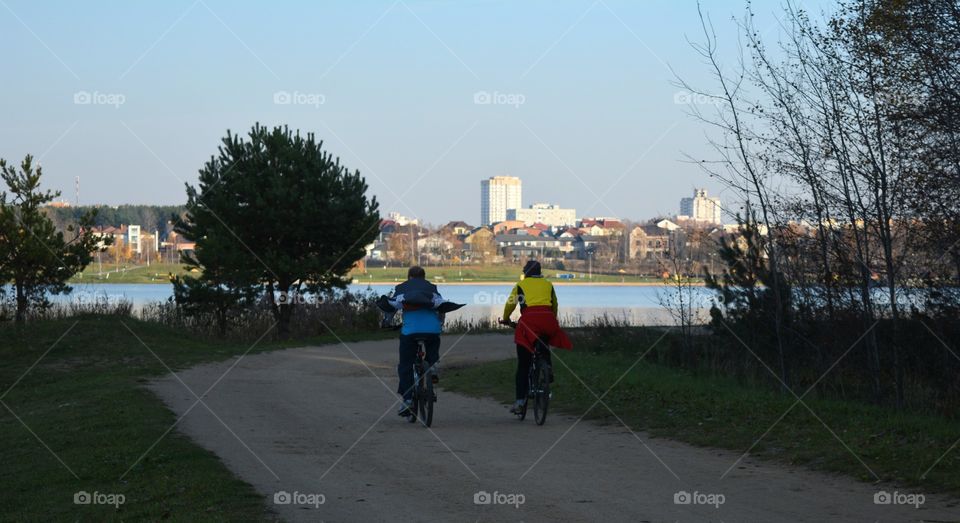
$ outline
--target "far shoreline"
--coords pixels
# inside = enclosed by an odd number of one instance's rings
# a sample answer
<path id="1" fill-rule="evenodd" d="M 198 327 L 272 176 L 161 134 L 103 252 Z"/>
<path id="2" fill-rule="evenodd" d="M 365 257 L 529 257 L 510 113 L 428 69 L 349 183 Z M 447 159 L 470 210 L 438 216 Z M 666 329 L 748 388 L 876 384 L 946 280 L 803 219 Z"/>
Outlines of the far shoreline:
<path id="1" fill-rule="evenodd" d="M 555 286 L 587 286 L 610 287 L 653 287 L 672 286 L 676 284 L 670 281 L 656 282 L 581 282 L 561 281 L 550 279 Z M 445 281 L 429 280 L 435 285 L 466 286 L 470 285 L 479 286 L 499 286 L 516 284 L 516 280 L 509 280 L 495 281 L 491 280 L 475 281 Z M 69 280 L 68 285 L 98 284 L 107 285 L 170 285 L 169 281 L 135 282 L 122 282 L 102 280 L 98 281 L 84 280 Z M 382 280 L 378 281 L 351 281 L 350 285 L 395 285 L 400 283 L 404 280 Z M 684 285 L 701 287 L 706 285 L 701 281 L 696 282 L 683 282 Z"/>

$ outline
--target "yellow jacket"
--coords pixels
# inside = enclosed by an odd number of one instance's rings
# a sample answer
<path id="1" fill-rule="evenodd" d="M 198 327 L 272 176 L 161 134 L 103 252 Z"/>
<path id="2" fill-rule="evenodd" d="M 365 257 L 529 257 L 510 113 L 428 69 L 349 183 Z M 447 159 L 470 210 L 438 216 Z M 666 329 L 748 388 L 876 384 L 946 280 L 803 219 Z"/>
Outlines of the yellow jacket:
<path id="1" fill-rule="evenodd" d="M 558 311 L 558 303 L 555 291 L 551 282 L 540 276 L 530 276 L 522 280 L 516 284 L 506 302 L 503 315 L 503 319 L 508 319 L 519 304 L 522 313 L 527 306 L 550 306 L 555 316 Z"/>

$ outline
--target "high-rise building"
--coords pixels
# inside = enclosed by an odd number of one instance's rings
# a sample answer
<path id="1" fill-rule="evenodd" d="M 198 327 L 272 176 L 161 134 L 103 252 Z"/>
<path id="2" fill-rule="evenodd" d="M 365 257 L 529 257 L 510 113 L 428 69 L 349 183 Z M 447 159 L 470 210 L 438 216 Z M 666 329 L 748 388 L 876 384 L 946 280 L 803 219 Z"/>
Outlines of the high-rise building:
<path id="1" fill-rule="evenodd" d="M 127 228 L 127 238 L 126 240 L 127 244 L 133 252 L 140 254 L 142 249 L 141 242 L 141 227 L 138 225 L 129 225 Z"/>
<path id="2" fill-rule="evenodd" d="M 709 197 L 706 189 L 694 189 L 693 197 L 682 198 L 680 202 L 680 214 L 677 216 L 678 220 L 690 220 L 697 222 L 712 224 L 722 224 L 722 209 L 720 199 L 715 197 Z"/>
<path id="3" fill-rule="evenodd" d="M 524 221 L 528 226 L 538 222 L 550 226 L 570 226 L 575 225 L 577 221 L 575 209 L 562 208 L 558 205 L 547 204 L 543 203 L 536 203 L 525 209 L 508 209 L 506 220 Z"/>
<path id="4" fill-rule="evenodd" d="M 481 226 L 487 226 L 507 219 L 507 209 L 521 209 L 521 191 L 522 183 L 520 178 L 509 176 L 495 176 L 481 182 Z"/>
<path id="5" fill-rule="evenodd" d="M 398 212 L 394 211 L 388 213 L 388 219 L 396 222 L 400 226 L 415 225 L 419 225 L 420 223 L 418 218 L 412 218 L 405 216 Z"/>

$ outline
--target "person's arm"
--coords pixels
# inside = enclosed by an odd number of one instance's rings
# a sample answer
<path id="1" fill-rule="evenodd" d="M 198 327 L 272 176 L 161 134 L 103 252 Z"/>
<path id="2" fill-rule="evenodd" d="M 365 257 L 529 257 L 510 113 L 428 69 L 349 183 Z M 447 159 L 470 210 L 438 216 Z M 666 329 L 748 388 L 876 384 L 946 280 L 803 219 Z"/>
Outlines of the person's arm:
<path id="1" fill-rule="evenodd" d="M 554 315 L 557 316 L 558 312 L 558 300 L 556 294 L 555 289 L 551 284 L 551 304 L 552 310 Z"/>
<path id="2" fill-rule="evenodd" d="M 432 307 L 435 308 L 439 307 L 445 301 L 439 292 L 435 292 L 433 296 Z"/>
<path id="3" fill-rule="evenodd" d="M 403 299 L 403 295 L 396 292 L 395 288 L 394 291 L 390 293 L 387 297 L 389 305 L 393 307 L 398 310 L 402 308 Z"/>
<path id="4" fill-rule="evenodd" d="M 516 308 L 518 303 L 518 285 L 515 285 L 506 301 L 503 313 L 502 320 L 508 320 Z"/>

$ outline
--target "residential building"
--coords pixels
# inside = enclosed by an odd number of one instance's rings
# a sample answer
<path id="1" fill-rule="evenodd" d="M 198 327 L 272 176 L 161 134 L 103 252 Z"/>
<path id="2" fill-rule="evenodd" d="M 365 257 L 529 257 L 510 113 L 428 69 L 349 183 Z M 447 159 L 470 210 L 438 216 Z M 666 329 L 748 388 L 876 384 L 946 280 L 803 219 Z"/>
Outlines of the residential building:
<path id="1" fill-rule="evenodd" d="M 496 245 L 506 260 L 517 262 L 530 258 L 541 259 L 552 259 L 561 258 L 565 252 L 570 250 L 571 240 L 554 238 L 550 236 L 537 236 L 526 234 L 502 234 L 495 237 Z"/>
<path id="2" fill-rule="evenodd" d="M 558 205 L 542 203 L 536 203 L 524 209 L 518 208 L 509 208 L 506 213 L 506 220 L 513 220 L 522 221 L 529 225 L 539 222 L 554 227 L 576 225 L 576 210 L 571 208 L 562 208 Z"/>
<path id="3" fill-rule="evenodd" d="M 680 226 L 674 222 L 668 219 L 663 219 L 656 222 L 655 225 L 661 229 L 665 229 L 669 231 L 674 231 L 680 228 Z"/>
<path id="4" fill-rule="evenodd" d="M 641 225 L 634 228 L 629 235 L 628 256 L 631 259 L 639 259 L 643 260 L 662 257 L 668 255 L 670 251 L 670 231 L 655 225 Z"/>
<path id="5" fill-rule="evenodd" d="M 395 222 L 400 226 L 415 225 L 419 225 L 420 221 L 416 218 L 411 218 L 403 215 L 398 212 L 395 211 L 388 213 L 388 219 Z"/>
<path id="6" fill-rule="evenodd" d="M 141 227 L 138 225 L 129 225 L 126 229 L 127 234 L 126 243 L 134 253 L 139 254 L 142 252 L 141 237 Z"/>
<path id="7" fill-rule="evenodd" d="M 623 234 L 626 227 L 624 223 L 615 218 L 582 218 L 579 223 L 579 229 L 582 233 L 594 236 L 619 236 Z"/>
<path id="8" fill-rule="evenodd" d="M 522 205 L 522 183 L 520 178 L 509 176 L 495 176 L 481 182 L 481 226 L 488 226 L 497 222 L 507 220 L 507 209 L 519 209 Z"/>
<path id="9" fill-rule="evenodd" d="M 466 236 L 464 243 L 465 254 L 469 253 L 470 259 L 474 261 L 490 261 L 496 258 L 495 254 L 497 250 L 496 244 L 494 240 L 495 236 L 493 232 L 487 227 L 479 227 Z"/>
<path id="10" fill-rule="evenodd" d="M 468 234 L 475 228 L 462 221 L 451 221 L 446 224 L 442 229 L 447 230 L 451 232 L 455 235 L 461 237 L 468 235 Z"/>
<path id="11" fill-rule="evenodd" d="M 515 220 L 508 220 L 506 221 L 501 221 L 493 224 L 490 228 L 494 234 L 503 234 L 515 229 L 523 228 L 527 225 L 524 222 Z"/>
<path id="12" fill-rule="evenodd" d="M 720 199 L 715 197 L 709 197 L 706 189 L 695 189 L 692 197 L 682 198 L 680 202 L 680 212 L 676 219 L 718 225 L 722 224 L 722 209 Z"/>

